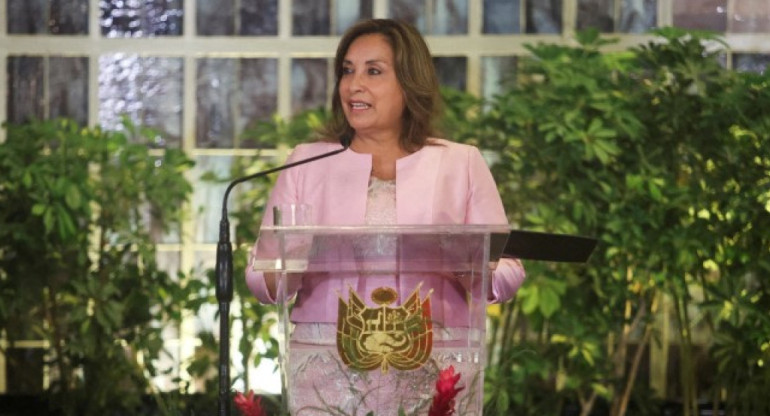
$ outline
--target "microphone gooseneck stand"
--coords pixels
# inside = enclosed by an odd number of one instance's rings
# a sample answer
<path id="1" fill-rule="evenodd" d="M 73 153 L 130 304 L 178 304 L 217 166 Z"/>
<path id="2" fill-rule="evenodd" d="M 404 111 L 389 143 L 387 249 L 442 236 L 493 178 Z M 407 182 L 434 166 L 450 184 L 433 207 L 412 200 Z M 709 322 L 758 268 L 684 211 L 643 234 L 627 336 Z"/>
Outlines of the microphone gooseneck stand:
<path id="1" fill-rule="evenodd" d="M 229 317 L 230 303 L 233 298 L 233 262 L 232 245 L 230 241 L 230 228 L 227 209 L 227 201 L 230 193 L 234 186 L 243 182 L 265 176 L 269 174 L 340 153 L 348 149 L 350 141 L 343 138 L 341 142 L 343 148 L 294 162 L 239 178 L 231 182 L 225 191 L 222 206 L 222 215 L 219 228 L 219 239 L 217 247 L 215 272 L 216 278 L 216 296 L 219 306 L 220 341 L 219 350 L 219 399 L 218 404 L 220 416 L 230 416 L 230 379 L 229 368 L 230 364 L 229 353 L 230 348 Z"/>

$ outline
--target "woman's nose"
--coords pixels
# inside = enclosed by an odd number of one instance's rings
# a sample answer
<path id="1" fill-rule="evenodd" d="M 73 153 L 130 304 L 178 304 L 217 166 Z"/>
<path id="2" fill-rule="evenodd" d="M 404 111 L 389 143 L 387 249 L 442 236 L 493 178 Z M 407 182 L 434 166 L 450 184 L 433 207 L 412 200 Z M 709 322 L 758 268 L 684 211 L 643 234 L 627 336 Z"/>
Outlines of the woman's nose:
<path id="1" fill-rule="evenodd" d="M 348 86 L 350 91 L 353 92 L 362 90 L 364 86 L 362 76 L 357 70 L 349 74 L 349 84 Z"/>

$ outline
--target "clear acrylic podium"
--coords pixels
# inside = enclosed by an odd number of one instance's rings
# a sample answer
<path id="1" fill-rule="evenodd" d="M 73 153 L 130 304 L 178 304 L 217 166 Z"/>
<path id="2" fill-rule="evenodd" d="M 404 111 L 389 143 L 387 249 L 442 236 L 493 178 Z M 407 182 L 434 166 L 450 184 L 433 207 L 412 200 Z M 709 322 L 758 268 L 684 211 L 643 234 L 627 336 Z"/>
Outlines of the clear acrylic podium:
<path id="1" fill-rule="evenodd" d="M 284 411 L 293 415 L 357 415 L 396 416 L 401 411 L 407 415 L 427 415 L 432 401 L 439 372 L 450 367 L 461 376 L 459 385 L 464 386 L 455 400 L 456 415 L 478 416 L 482 414 L 485 353 L 485 322 L 490 267 L 498 260 L 511 230 L 507 225 L 461 225 L 457 226 L 276 226 L 261 228 L 253 269 L 276 281 L 276 297 L 279 307 Z"/>

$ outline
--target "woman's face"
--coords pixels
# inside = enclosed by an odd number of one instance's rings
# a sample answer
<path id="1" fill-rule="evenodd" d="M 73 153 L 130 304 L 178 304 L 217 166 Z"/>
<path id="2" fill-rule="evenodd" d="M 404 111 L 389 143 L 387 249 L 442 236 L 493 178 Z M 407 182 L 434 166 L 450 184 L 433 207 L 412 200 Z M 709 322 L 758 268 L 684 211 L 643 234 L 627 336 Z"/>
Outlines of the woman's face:
<path id="1" fill-rule="evenodd" d="M 400 135 L 405 104 L 403 91 L 396 76 L 393 50 L 382 34 L 367 34 L 359 37 L 352 42 L 345 56 L 342 68 L 342 74 L 339 85 L 339 93 L 343 110 L 348 122 L 358 135 L 395 133 L 396 138 Z"/>

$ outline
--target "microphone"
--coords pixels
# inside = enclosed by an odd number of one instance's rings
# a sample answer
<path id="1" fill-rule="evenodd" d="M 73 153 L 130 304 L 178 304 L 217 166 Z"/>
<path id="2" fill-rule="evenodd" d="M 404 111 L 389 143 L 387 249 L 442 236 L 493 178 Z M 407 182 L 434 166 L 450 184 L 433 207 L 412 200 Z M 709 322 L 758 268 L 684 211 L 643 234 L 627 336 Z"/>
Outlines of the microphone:
<path id="1" fill-rule="evenodd" d="M 219 352 L 219 416 L 230 416 L 230 396 L 229 351 L 230 347 L 229 318 L 230 303 L 233 298 L 233 261 L 232 246 L 230 239 L 229 223 L 227 209 L 227 200 L 232 189 L 238 184 L 274 173 L 283 170 L 338 154 L 348 149 L 352 140 L 352 134 L 345 134 L 340 139 L 340 143 L 343 147 L 339 149 L 259 172 L 233 180 L 226 189 L 222 205 L 222 215 L 219 230 L 219 239 L 217 247 L 215 272 L 216 280 L 216 296 L 219 306 L 220 341 Z"/>

